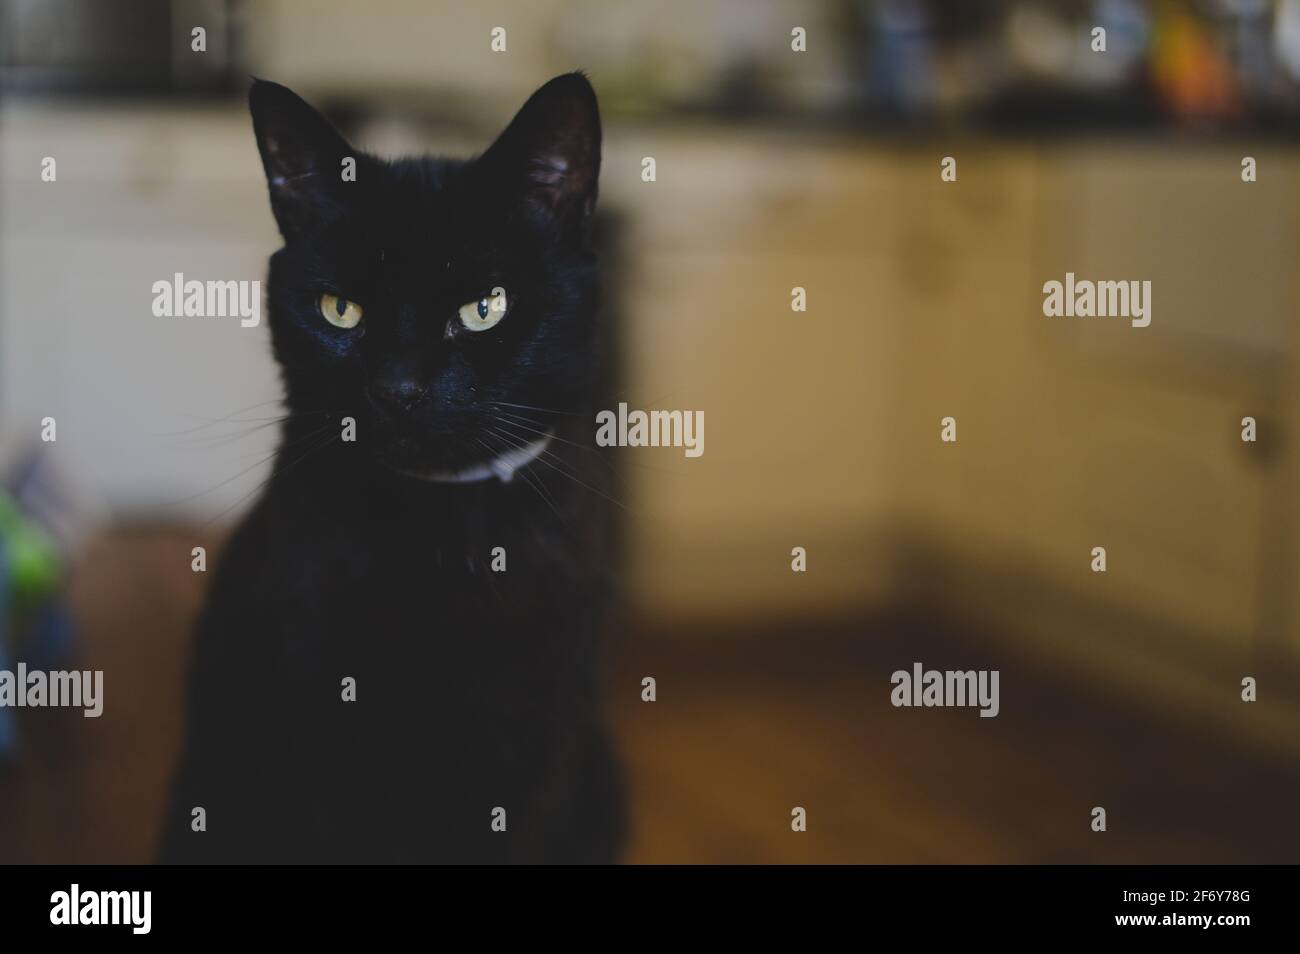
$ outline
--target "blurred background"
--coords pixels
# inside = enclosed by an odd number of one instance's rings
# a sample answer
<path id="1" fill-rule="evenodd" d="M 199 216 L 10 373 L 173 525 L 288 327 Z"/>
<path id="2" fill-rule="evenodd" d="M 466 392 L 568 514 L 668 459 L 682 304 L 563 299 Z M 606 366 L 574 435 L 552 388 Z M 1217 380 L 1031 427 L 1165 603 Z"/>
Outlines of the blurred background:
<path id="1" fill-rule="evenodd" d="M 155 319 L 150 285 L 177 272 L 200 279 L 260 279 L 278 240 L 243 98 L 251 74 L 287 84 L 325 112 L 356 145 L 382 154 L 478 152 L 546 78 L 580 67 L 597 87 L 606 127 L 601 200 L 617 239 L 618 395 L 632 406 L 704 410 L 707 453 L 691 461 L 672 448 L 621 451 L 623 586 L 613 622 L 609 704 L 629 769 L 634 827 L 629 862 L 1294 862 L 1300 855 L 1300 615 L 1292 592 L 1300 581 L 1296 251 L 1300 140 L 1300 1 L 720 0 L 474 2 L 249 0 L 0 0 L 0 664 L 105 670 L 105 713 L 0 710 L 0 861 L 142 861 L 150 859 L 177 746 L 189 632 L 208 577 L 190 572 L 191 546 L 219 546 L 267 471 L 279 391 L 265 326 Z M 1083 278 L 1152 281 L 1152 325 L 1043 318 L 1041 285 L 1070 271 Z M 890 707 L 890 673 L 912 666 L 1001 670 L 1001 714 Z M 644 675 L 658 679 L 658 702 L 639 701 Z M 1092 547 L 1107 547 L 1108 572 L 1091 573 Z M 957 419 L 958 442 L 940 443 L 942 417 Z M 792 807 L 808 809 L 808 832 L 790 831 Z M 1092 807 L 1107 808 L 1108 832 L 1090 831 Z M 957 182 L 940 181 L 942 157 L 957 158 Z M 1242 417 L 1258 420 L 1258 442 L 1241 441 Z M 1241 701 L 1242 678 L 1258 679 L 1258 702 Z M 790 571 L 794 546 L 807 549 L 807 572 Z M 44 417 L 57 419 L 57 442 L 39 440 Z M 791 312 L 793 287 L 807 289 L 807 312 Z M 1241 181 L 1244 156 L 1257 160 L 1258 182 Z M 57 159 L 57 182 L 41 181 L 43 157 Z M 490 51 L 492 28 L 506 28 L 506 52 Z M 657 182 L 641 181 L 644 156 L 656 158 Z M 807 52 L 791 51 L 793 28 L 806 30 Z M 206 29 L 206 52 L 191 50 L 193 27 Z"/>

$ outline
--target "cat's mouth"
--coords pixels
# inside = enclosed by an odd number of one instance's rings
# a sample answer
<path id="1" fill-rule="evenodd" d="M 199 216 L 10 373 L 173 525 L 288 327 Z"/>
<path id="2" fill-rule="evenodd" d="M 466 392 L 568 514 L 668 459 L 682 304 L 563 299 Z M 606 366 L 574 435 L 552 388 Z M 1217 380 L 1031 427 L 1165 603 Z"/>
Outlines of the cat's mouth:
<path id="1" fill-rule="evenodd" d="M 534 461 L 543 454 L 552 440 L 553 434 L 549 432 L 527 444 L 511 448 L 491 457 L 462 464 L 448 466 L 444 463 L 427 465 L 411 459 L 410 448 L 407 441 L 396 441 L 392 448 L 395 452 L 380 459 L 392 470 L 405 476 L 433 483 L 467 483 L 495 479 L 505 483 L 512 479 L 516 471 Z"/>

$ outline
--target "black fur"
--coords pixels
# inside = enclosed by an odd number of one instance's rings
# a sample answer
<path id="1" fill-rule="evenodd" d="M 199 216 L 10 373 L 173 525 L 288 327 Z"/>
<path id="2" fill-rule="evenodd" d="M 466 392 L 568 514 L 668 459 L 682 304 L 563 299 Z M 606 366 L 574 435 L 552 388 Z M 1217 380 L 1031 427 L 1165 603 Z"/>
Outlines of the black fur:
<path id="1" fill-rule="evenodd" d="M 271 257 L 267 294 L 274 350 L 283 372 L 289 416 L 270 483 L 225 550 L 199 629 L 193 657 L 186 740 L 160 848 L 163 861 L 611 861 L 617 857 L 623 826 L 620 778 L 598 714 L 598 632 L 608 573 L 602 509 L 580 478 L 592 432 L 591 396 L 598 355 L 595 260 L 588 241 L 600 158 L 600 126 L 594 92 L 584 77 L 570 73 L 539 89 L 489 151 L 469 162 L 425 159 L 384 162 L 357 152 L 309 106 L 283 86 L 257 81 L 249 103 L 284 247 Z M 417 476 L 468 468 L 550 430 L 557 434 L 546 455 L 509 481 L 431 482 Z M 501 286 L 510 308 L 495 328 L 471 333 L 458 324 L 457 309 Z M 347 298 L 363 307 L 362 323 L 348 331 L 325 322 L 317 305 L 323 292 Z M 191 831 L 192 809 L 205 808 L 207 831 Z M 506 551 L 506 572 L 489 569 L 495 546 Z M 343 678 L 356 679 L 357 701 L 342 701 Z M 492 811 L 506 810 L 506 832 L 491 831 Z M 341 440 L 344 417 L 355 419 L 356 442 Z M 342 181 L 346 157 L 356 160 L 356 182 Z"/>

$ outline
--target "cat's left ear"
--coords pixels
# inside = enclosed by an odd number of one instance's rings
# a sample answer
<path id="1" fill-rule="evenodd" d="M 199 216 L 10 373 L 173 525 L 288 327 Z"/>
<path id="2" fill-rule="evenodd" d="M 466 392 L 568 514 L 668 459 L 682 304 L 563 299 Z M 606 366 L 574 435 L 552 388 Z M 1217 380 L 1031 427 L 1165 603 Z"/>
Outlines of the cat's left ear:
<path id="1" fill-rule="evenodd" d="M 357 154 L 325 118 L 288 88 L 268 81 L 255 80 L 250 92 L 249 101 L 257 143 L 266 174 L 273 213 L 286 240 L 308 235 L 339 215 L 344 205 L 343 159 Z"/>
<path id="2" fill-rule="evenodd" d="M 537 90 L 479 162 L 495 174 L 512 178 L 533 206 L 564 228 L 576 228 L 583 232 L 595 206 L 601 154 L 601 129 L 596 94 L 584 75 L 576 72 L 556 77 Z"/>

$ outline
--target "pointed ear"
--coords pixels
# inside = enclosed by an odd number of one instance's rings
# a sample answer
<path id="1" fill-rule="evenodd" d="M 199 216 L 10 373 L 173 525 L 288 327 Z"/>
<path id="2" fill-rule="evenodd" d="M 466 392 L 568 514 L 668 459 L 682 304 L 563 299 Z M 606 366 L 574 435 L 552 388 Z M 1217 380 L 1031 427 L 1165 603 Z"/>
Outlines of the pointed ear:
<path id="1" fill-rule="evenodd" d="M 520 189 L 528 201 L 562 228 L 583 231 L 595 205 L 601 153 L 601 129 L 596 95 L 586 77 L 576 72 L 556 77 L 534 92 L 502 134 L 479 161 L 495 175 L 506 177 L 502 184 Z"/>
<path id="2" fill-rule="evenodd" d="M 256 79 L 250 91 L 249 102 L 257 142 L 269 187 L 272 210 L 285 240 L 305 236 L 339 215 L 343 206 L 343 159 L 357 154 L 319 113 L 285 86 Z"/>

